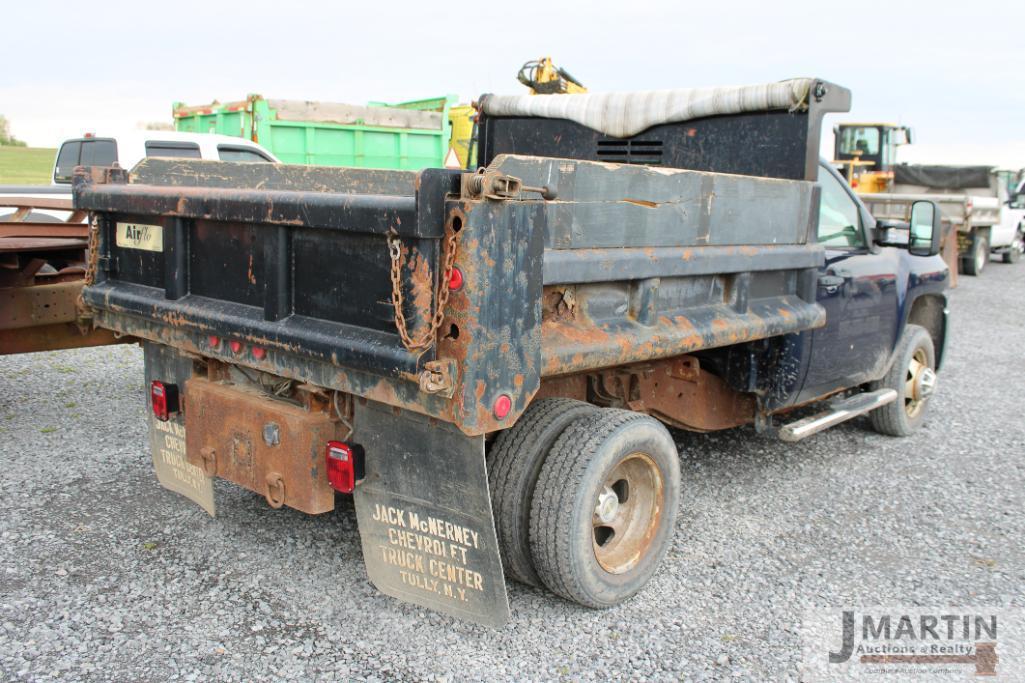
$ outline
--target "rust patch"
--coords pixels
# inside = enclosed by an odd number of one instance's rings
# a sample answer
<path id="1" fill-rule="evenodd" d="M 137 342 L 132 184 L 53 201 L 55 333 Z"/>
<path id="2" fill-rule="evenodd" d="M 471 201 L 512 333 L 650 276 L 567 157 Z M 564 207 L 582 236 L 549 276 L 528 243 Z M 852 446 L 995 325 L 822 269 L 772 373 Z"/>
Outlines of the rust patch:
<path id="1" fill-rule="evenodd" d="M 712 431 L 730 428 L 751 422 L 755 417 L 756 405 L 754 397 L 734 390 L 720 378 L 702 369 L 697 358 L 685 355 L 654 362 L 605 370 L 596 374 L 596 390 L 600 403 L 648 413 L 672 425 L 693 431 Z"/>
<path id="2" fill-rule="evenodd" d="M 327 412 L 314 412 L 241 388 L 219 384 L 194 376 L 186 382 L 185 401 L 186 429 L 186 456 L 190 463 L 267 497 L 272 506 L 278 507 L 282 504 L 310 514 L 318 514 L 334 509 L 334 492 L 328 483 L 322 460 L 324 442 L 342 437 L 341 424 Z"/>
<path id="3" fill-rule="evenodd" d="M 657 208 L 659 204 L 651 201 L 631 198 L 623 198 L 621 202 L 652 209 Z"/>
<path id="4" fill-rule="evenodd" d="M 420 252 L 416 251 L 407 262 L 407 266 L 410 272 L 412 298 L 412 302 L 415 312 L 415 316 L 413 320 L 413 337 L 417 336 L 421 330 L 425 330 L 430 323 L 433 311 L 433 285 L 429 263 Z"/>

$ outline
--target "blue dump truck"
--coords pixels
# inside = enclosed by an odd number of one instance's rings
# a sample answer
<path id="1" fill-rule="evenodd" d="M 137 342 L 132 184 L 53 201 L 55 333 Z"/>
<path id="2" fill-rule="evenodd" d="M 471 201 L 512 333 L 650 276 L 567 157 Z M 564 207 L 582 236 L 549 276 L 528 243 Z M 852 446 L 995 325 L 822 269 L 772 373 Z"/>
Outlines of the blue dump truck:
<path id="1" fill-rule="evenodd" d="M 878 223 L 818 154 L 823 115 L 850 109 L 850 91 L 821 79 L 798 79 L 763 85 L 651 92 L 481 98 L 478 125 L 479 172 L 427 168 L 419 172 L 148 159 L 133 169 L 78 168 L 74 184 L 74 204 L 94 217 L 85 301 L 95 325 L 140 340 L 144 349 L 153 463 L 161 483 L 215 512 L 212 481 L 220 477 L 264 496 L 269 505 L 320 514 L 333 510 L 338 493 L 353 496 L 368 578 L 387 595 L 481 623 L 498 626 L 509 618 L 505 577 L 542 587 L 591 608 L 611 607 L 643 589 L 667 553 L 681 505 L 679 455 L 667 427 L 707 432 L 751 423 L 792 442 L 865 412 L 878 431 L 898 437 L 915 431 L 926 417 L 946 341 L 948 269 L 938 254 L 941 218 L 933 202 L 914 204 L 907 223 Z"/>

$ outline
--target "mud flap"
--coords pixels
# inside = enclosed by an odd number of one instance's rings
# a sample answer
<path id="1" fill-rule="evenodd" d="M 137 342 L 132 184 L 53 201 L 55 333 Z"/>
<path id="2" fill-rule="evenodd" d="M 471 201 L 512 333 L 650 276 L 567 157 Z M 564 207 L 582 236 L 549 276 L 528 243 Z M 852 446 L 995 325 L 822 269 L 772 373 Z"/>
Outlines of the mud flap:
<path id="1" fill-rule="evenodd" d="M 399 412 L 381 404 L 356 402 L 357 439 L 366 452 L 366 478 L 356 487 L 354 498 L 365 563 L 370 580 L 381 591 L 396 598 L 495 628 L 506 623 L 510 615 L 487 481 L 483 436 L 469 437 L 450 424 L 405 411 Z"/>
<path id="2" fill-rule="evenodd" d="M 214 517 L 215 510 L 212 478 L 206 476 L 200 468 L 188 463 L 186 456 L 185 420 L 182 412 L 175 413 L 167 422 L 157 420 L 152 411 L 149 389 L 152 381 L 157 380 L 176 385 L 183 393 L 186 381 L 192 374 L 192 361 L 180 354 L 172 347 L 150 342 L 144 342 L 145 386 L 151 450 L 154 468 L 160 485 L 192 500 Z M 184 394 L 180 398 L 180 404 L 184 406 Z"/>

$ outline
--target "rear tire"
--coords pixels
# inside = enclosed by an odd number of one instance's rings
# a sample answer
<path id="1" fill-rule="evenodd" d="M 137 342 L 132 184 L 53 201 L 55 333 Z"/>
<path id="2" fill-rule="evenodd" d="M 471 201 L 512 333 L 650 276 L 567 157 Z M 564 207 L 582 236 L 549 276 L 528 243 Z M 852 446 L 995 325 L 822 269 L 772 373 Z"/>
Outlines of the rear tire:
<path id="1" fill-rule="evenodd" d="M 1016 233 L 1012 243 L 1002 255 L 1003 262 L 1009 264 L 1014 264 L 1020 261 L 1023 251 L 1025 251 L 1025 237 L 1020 231 Z"/>
<path id="2" fill-rule="evenodd" d="M 873 411 L 869 415 L 873 428 L 881 434 L 900 437 L 908 436 L 917 430 L 924 421 L 929 399 L 935 386 L 935 352 L 931 336 L 922 326 L 908 324 L 895 352 L 893 364 L 884 378 L 870 385 L 872 390 L 891 388 L 897 391 L 898 396 L 895 401 Z"/>
<path id="3" fill-rule="evenodd" d="M 988 262 L 990 248 L 987 233 L 979 231 L 973 235 L 969 252 L 962 261 L 962 270 L 966 275 L 976 276 L 980 275 Z"/>
<path id="4" fill-rule="evenodd" d="M 643 589 L 656 571 L 672 541 L 679 501 L 680 479 L 677 449 L 665 426 L 649 416 L 624 410 L 603 409 L 592 415 L 576 419 L 554 444 L 537 480 L 531 513 L 530 543 L 537 574 L 549 589 L 564 598 L 592 608 L 606 608 L 620 603 Z"/>
<path id="5" fill-rule="evenodd" d="M 585 402 L 563 398 L 549 398 L 536 401 L 530 405 L 514 426 L 498 435 L 489 455 L 489 485 L 501 558 L 506 573 L 510 578 L 532 586 L 541 586 L 531 558 L 529 540 L 530 512 L 534 489 L 543 464 L 553 443 L 574 420 L 594 413 L 598 408 Z"/>

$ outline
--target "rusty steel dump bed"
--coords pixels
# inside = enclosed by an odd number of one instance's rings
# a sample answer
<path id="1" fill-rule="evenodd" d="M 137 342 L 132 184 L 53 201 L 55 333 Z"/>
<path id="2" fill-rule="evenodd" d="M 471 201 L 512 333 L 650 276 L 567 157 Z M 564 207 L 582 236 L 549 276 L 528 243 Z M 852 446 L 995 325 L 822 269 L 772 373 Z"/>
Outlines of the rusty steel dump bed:
<path id="1" fill-rule="evenodd" d="M 663 144 L 666 160 L 686 160 L 690 169 L 603 161 L 608 141 L 567 121 L 481 115 L 481 171 L 474 173 L 435 168 L 418 172 L 147 159 L 134 169 L 77 169 L 73 185 L 76 208 L 91 211 L 99 231 L 84 300 L 100 326 L 143 340 L 154 464 L 160 482 L 214 512 L 212 477 L 222 477 L 264 495 L 270 504 L 319 513 L 334 507 L 333 490 L 353 494 L 368 576 L 386 594 L 493 626 L 508 619 L 508 606 L 484 456 L 487 436 L 513 426 L 534 399 L 556 396 L 644 412 L 686 429 L 712 430 L 753 421 L 793 402 L 807 369 L 788 362 L 787 344 L 800 345 L 827 317 L 816 299 L 817 274 L 825 253 L 815 242 L 818 208 L 814 158 L 822 112 L 846 105 L 848 91 L 805 79 L 786 108 L 659 125 L 642 134 L 659 138 L 621 141 L 628 149 Z M 760 152 L 720 145 L 733 132 Z"/>
<path id="2" fill-rule="evenodd" d="M 814 302 L 814 272 L 823 259 L 821 248 L 807 241 L 814 228 L 815 189 L 812 183 L 650 167 L 500 155 L 485 174 L 490 184 L 511 176 L 527 187 L 547 186 L 556 198 L 547 200 L 527 189 L 509 197 L 475 195 L 464 174 L 434 168 L 421 172 L 236 165 L 218 162 L 146 160 L 130 175 L 114 170 L 78 175 L 74 188 L 77 206 L 98 213 L 101 231 L 96 280 L 84 296 L 103 327 L 205 356 L 405 408 L 451 422 L 470 435 L 501 429 L 526 407 L 543 378 L 645 361 L 809 329 L 824 323 L 824 313 Z M 455 264 L 464 282 L 450 294 L 436 345 L 421 351 L 407 351 L 395 329 L 388 235 L 401 244 L 404 312 L 412 337 L 430 325 L 440 268 L 439 253 L 446 234 L 456 242 Z M 233 354 L 225 343 L 211 349 L 210 336 L 267 348 L 264 358 Z M 513 408 L 503 421 L 491 409 L 498 394 L 511 396 Z M 147 229 L 158 241 L 132 243 L 125 230 Z"/>

